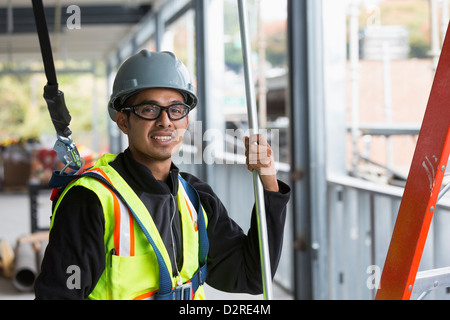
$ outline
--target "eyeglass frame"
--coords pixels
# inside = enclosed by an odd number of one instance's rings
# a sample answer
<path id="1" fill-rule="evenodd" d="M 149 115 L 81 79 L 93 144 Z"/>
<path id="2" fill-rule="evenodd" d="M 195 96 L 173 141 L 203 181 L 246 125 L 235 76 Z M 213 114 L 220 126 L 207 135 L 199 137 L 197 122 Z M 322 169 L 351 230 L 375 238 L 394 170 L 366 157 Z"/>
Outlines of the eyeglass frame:
<path id="1" fill-rule="evenodd" d="M 166 111 L 170 120 L 175 121 L 181 120 L 188 116 L 191 110 L 190 106 L 186 104 L 181 102 L 177 102 L 168 106 L 161 106 L 155 103 L 149 102 L 146 102 L 136 105 L 124 108 L 121 109 L 120 112 L 126 111 L 130 111 L 139 118 L 150 121 L 157 120 L 161 115 L 163 111 Z M 136 108 L 146 105 L 150 105 L 158 107 L 160 110 L 157 116 L 156 117 L 151 119 L 143 117 L 136 112 Z M 183 106 L 187 109 L 187 113 L 183 116 L 181 118 L 175 119 L 172 118 L 169 111 L 170 108 L 175 106 L 179 106 L 179 105 Z"/>

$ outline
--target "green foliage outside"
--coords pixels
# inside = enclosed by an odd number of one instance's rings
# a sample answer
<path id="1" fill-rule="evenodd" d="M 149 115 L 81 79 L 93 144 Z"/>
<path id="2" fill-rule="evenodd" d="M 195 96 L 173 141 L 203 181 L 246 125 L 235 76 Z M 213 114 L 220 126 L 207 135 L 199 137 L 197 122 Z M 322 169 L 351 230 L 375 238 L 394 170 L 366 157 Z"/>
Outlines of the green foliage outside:
<path id="1" fill-rule="evenodd" d="M 0 99 L 1 103 L 0 120 L 0 144 L 13 140 L 38 138 L 42 135 L 47 135 L 51 136 L 56 134 L 48 112 L 46 103 L 43 97 L 43 88 L 46 83 L 45 75 L 40 73 L 21 75 L 7 74 L 0 76 Z M 94 78 L 93 74 L 80 74 L 76 73 L 58 75 L 59 89 L 64 92 L 66 104 L 72 117 L 70 128 L 74 133 L 73 139 L 77 133 L 85 133 L 93 130 L 93 99 L 97 99 L 99 127 L 104 128 L 106 123 L 105 118 L 106 103 L 105 98 L 107 94 L 105 88 L 106 84 L 104 78 Z M 94 81 L 96 81 L 97 96 L 94 98 Z"/>

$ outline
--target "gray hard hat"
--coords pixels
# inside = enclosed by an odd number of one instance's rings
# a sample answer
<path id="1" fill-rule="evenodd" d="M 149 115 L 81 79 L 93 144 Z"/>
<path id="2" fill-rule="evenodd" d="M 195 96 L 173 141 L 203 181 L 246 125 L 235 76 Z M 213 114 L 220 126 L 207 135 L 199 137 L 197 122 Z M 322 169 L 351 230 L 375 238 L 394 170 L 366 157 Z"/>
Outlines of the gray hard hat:
<path id="1" fill-rule="evenodd" d="M 121 108 L 126 99 L 142 90 L 152 88 L 168 88 L 175 89 L 181 92 L 185 98 L 185 103 L 190 106 L 191 111 L 197 105 L 198 99 L 195 93 L 189 72 L 183 63 L 171 52 L 150 52 L 147 50 L 143 50 L 129 58 L 121 65 L 114 80 L 113 89 L 108 106 L 109 115 L 114 122 L 117 113 Z"/>

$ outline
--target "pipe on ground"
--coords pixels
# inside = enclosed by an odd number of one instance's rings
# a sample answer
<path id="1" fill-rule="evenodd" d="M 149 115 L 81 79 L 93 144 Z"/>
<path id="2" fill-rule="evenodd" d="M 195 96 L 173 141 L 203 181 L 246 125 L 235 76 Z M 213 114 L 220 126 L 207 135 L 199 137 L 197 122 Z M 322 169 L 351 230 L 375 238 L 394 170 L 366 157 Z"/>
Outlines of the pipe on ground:
<path id="1" fill-rule="evenodd" d="M 13 284 L 18 290 L 23 292 L 28 291 L 32 291 L 34 287 L 34 283 L 36 279 L 38 274 L 37 261 L 37 255 L 35 251 L 32 243 L 18 243 L 16 250 L 15 262 L 14 269 Z"/>

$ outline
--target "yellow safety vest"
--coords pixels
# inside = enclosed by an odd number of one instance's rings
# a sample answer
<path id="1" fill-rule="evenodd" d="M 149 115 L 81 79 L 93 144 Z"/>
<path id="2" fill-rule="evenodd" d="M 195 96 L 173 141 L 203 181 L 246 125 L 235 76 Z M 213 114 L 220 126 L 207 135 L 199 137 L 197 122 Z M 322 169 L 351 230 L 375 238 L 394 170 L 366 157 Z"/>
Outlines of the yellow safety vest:
<path id="1" fill-rule="evenodd" d="M 199 249 L 199 233 L 203 232 L 205 239 L 207 217 L 202 207 L 201 211 L 204 218 L 202 223 L 195 205 L 188 195 L 189 187 L 181 177 L 176 198 L 181 217 L 181 224 L 183 239 L 183 265 L 179 276 L 173 277 L 171 262 L 166 248 L 151 216 L 145 206 L 136 194 L 116 171 L 108 163 L 115 159 L 115 155 L 107 154 L 98 160 L 95 166 L 66 187 L 57 202 L 52 216 L 51 227 L 53 223 L 58 207 L 65 194 L 74 186 L 82 186 L 95 192 L 100 200 L 104 212 L 105 224 L 104 242 L 105 246 L 105 269 L 94 289 L 88 298 L 105 300 L 114 299 L 133 299 L 138 300 L 158 298 L 161 293 L 163 299 L 187 298 L 204 299 L 204 292 L 202 285 L 206 276 L 206 263 L 207 247 L 202 269 L 199 263 L 199 251 L 204 253 L 204 249 Z M 173 292 L 162 294 L 160 288 L 163 278 L 167 278 Z M 189 287 L 193 285 L 198 288 L 194 293 Z M 115 188 L 118 192 L 111 191 L 111 185 Z M 199 220 L 203 225 L 203 229 L 199 230 L 200 225 Z"/>

